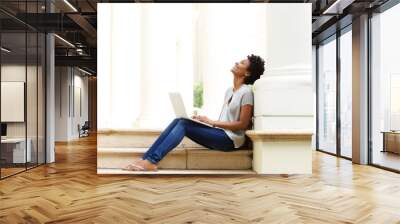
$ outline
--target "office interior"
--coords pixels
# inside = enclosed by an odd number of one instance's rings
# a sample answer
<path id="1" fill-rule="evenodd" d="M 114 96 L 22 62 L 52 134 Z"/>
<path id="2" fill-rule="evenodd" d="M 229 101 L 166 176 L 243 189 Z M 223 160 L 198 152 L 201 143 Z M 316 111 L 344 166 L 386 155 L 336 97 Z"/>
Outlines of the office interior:
<path id="1" fill-rule="evenodd" d="M 3 178 L 54 160 L 49 152 L 47 160 L 45 151 L 54 146 L 54 142 L 70 141 L 79 138 L 80 127 L 91 122 L 90 131 L 95 134 L 96 126 L 96 43 L 95 38 L 96 24 L 96 4 L 109 1 L 77 1 L 75 6 L 64 2 L 42 1 L 18 1 L 6 0 L 1 3 L 2 11 L 1 48 L 2 116 L 2 156 L 1 177 Z M 400 34 L 394 28 L 399 20 L 400 6 L 392 1 L 362 2 L 355 1 L 339 7 L 342 13 L 338 16 L 328 12 L 324 15 L 321 10 L 332 4 L 332 1 L 311 1 L 313 9 L 313 52 L 316 98 L 314 147 L 319 151 L 350 160 L 352 159 L 352 88 L 353 56 L 353 18 L 360 15 L 368 17 L 365 22 L 369 32 L 363 33 L 368 39 L 364 50 L 368 57 L 366 70 L 368 81 L 363 87 L 367 93 L 368 112 L 364 127 L 368 133 L 367 140 L 369 143 L 366 164 L 396 171 L 400 170 L 399 150 L 400 138 L 398 134 L 400 127 L 400 105 L 398 100 L 400 87 L 399 68 L 395 56 L 400 47 L 397 41 Z M 52 122 L 55 126 L 54 130 L 47 129 Z M 54 97 L 54 105 L 48 102 L 50 97 Z M 50 90 L 54 91 L 53 96 L 48 95 Z M 53 115 L 55 120 L 47 122 Z M 78 22 L 76 17 L 85 22 Z M 50 17 L 50 11 L 54 16 Z"/>
<path id="2" fill-rule="evenodd" d="M 159 0 L 130 1 L 94 0 L 1 0 L 0 5 L 0 40 L 1 52 L 0 57 L 1 107 L 0 183 L 6 185 L 8 181 L 21 176 L 28 177 L 34 170 L 49 166 L 57 165 L 57 156 L 62 154 L 64 162 L 67 153 L 80 153 L 71 147 L 68 151 L 61 151 L 67 144 L 76 144 L 82 141 L 96 141 L 97 121 L 97 90 L 97 61 L 97 5 L 103 3 L 141 3 L 146 4 L 166 2 Z M 398 27 L 400 20 L 400 2 L 395 0 L 293 0 L 289 1 L 267 0 L 239 1 L 252 4 L 267 3 L 275 4 L 280 3 L 310 3 L 312 8 L 312 47 L 314 102 L 314 130 L 312 140 L 313 155 L 328 156 L 335 159 L 326 169 L 334 169 L 345 161 L 350 162 L 352 171 L 358 169 L 359 165 L 367 166 L 369 174 L 387 172 L 395 176 L 400 172 L 400 65 L 398 61 L 400 49 L 400 34 Z"/>
<path id="3" fill-rule="evenodd" d="M 82 33 L 82 28 L 70 19 L 68 21 L 56 16 L 51 19 L 43 17 L 51 14 L 56 15 L 65 10 L 69 11 L 69 6 L 57 1 L 1 1 L 1 58 L 1 127 L 2 143 L 0 147 L 1 162 L 0 175 L 2 179 L 28 170 L 41 165 L 55 162 L 54 149 L 54 144 L 58 142 L 64 142 L 76 140 L 91 133 L 95 133 L 96 127 L 96 60 L 95 39 L 86 38 Z M 61 23 L 69 23 L 70 27 L 63 27 Z"/>

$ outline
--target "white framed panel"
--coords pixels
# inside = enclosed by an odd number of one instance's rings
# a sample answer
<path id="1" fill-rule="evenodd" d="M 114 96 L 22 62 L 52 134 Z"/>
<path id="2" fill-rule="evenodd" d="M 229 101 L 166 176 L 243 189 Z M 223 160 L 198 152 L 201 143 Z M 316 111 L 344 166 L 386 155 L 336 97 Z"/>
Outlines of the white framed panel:
<path id="1" fill-rule="evenodd" d="M 24 110 L 25 90 L 25 82 L 1 82 L 1 122 L 24 122 Z"/>

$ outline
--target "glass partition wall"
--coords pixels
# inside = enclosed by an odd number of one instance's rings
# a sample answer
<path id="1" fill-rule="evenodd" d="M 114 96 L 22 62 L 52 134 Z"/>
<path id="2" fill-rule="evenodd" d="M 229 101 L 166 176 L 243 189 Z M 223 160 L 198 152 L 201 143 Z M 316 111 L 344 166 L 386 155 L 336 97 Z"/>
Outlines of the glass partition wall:
<path id="1" fill-rule="evenodd" d="M 400 21 L 400 4 L 398 4 L 381 13 L 373 14 L 371 21 L 371 51 L 372 67 L 371 71 L 370 116 L 370 136 L 371 140 L 370 159 L 370 163 L 380 167 L 400 172 L 400 65 L 399 61 L 400 43 L 400 33 L 397 28 Z"/>
<path id="2" fill-rule="evenodd" d="M 0 59 L 1 103 L 0 107 L 1 133 L 0 156 L 0 179 L 4 178 L 37 166 L 41 164 L 45 163 L 45 40 L 45 35 L 26 24 L 17 20 L 10 15 L 0 11 L 0 38 L 1 54 Z M 34 12 L 39 9 L 39 1 L 31 2 L 27 5 L 23 2 L 19 2 L 18 6 L 26 12 Z"/>
<path id="3" fill-rule="evenodd" d="M 318 126 L 317 137 L 317 149 L 324 152 L 346 158 L 351 159 L 352 150 L 351 146 L 352 138 L 352 84 L 352 43 L 351 24 L 332 36 L 321 42 L 317 47 L 317 65 L 318 87 L 317 92 L 318 106 L 317 110 L 318 116 L 317 124 Z"/>
<path id="4" fill-rule="evenodd" d="M 369 19 L 368 34 L 369 44 L 368 49 L 369 55 L 368 104 L 368 127 L 369 143 L 368 164 L 400 173 L 400 65 L 399 61 L 400 43 L 400 33 L 397 28 L 400 21 L 400 4 L 389 2 L 374 10 Z M 317 78 L 317 96 L 318 102 L 317 114 L 318 120 L 317 137 L 317 150 L 325 152 L 349 159 L 352 159 L 352 27 L 350 25 L 337 32 L 335 36 L 323 41 L 317 45 Z"/>
<path id="5" fill-rule="evenodd" d="M 1 59 L 1 115 L 2 136 L 0 145 L 2 166 L 1 167 L 1 178 L 26 170 L 26 160 L 30 155 L 30 151 L 25 149 L 30 146 L 26 144 L 26 128 L 27 128 L 25 116 L 26 109 L 25 105 L 26 83 L 26 33 L 22 32 L 8 33 L 2 32 L 1 39 L 2 54 Z"/>
<path id="6" fill-rule="evenodd" d="M 318 114 L 318 149 L 334 154 L 336 154 L 336 84 L 336 36 L 333 36 L 320 44 L 318 48 L 318 79 L 318 97 L 319 103 Z"/>
<path id="7" fill-rule="evenodd" d="M 340 70 L 340 108 L 339 106 L 340 114 L 340 155 L 348 158 L 352 158 L 352 38 L 351 25 L 342 31 L 340 38 L 339 60 Z"/>

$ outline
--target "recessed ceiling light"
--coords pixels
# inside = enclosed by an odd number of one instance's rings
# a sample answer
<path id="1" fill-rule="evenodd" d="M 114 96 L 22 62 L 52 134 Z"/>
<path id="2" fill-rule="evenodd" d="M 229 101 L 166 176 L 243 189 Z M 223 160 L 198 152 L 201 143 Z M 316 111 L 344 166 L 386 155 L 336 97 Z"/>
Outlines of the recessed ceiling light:
<path id="1" fill-rule="evenodd" d="M 56 34 L 53 35 L 65 43 L 73 48 L 75 48 L 75 45 L 74 45 L 70 42 L 60 36 Z"/>
<path id="2" fill-rule="evenodd" d="M 78 67 L 78 71 L 79 70 L 84 73 L 91 76 L 93 75 L 89 72 Z"/>
<path id="3" fill-rule="evenodd" d="M 7 53 L 10 53 L 12 51 L 4 47 L 1 47 L 1 51 L 3 51 Z"/>
<path id="4" fill-rule="evenodd" d="M 337 0 L 327 8 L 322 14 L 342 14 L 344 9 L 354 2 L 356 0 Z"/>
<path id="5" fill-rule="evenodd" d="M 64 1 L 73 11 L 78 12 L 78 11 L 68 0 L 64 0 Z"/>

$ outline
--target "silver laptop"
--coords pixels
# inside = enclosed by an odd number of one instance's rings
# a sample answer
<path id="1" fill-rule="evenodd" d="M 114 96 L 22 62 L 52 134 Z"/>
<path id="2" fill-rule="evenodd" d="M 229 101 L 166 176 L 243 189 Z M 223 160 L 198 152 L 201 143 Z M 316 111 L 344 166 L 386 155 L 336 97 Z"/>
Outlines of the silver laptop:
<path id="1" fill-rule="evenodd" d="M 185 118 L 201 124 L 211 127 L 213 127 L 213 126 L 207 123 L 199 121 L 200 120 L 193 119 L 187 116 L 186 110 L 180 93 L 178 92 L 170 92 L 169 95 L 174 111 L 177 118 Z M 214 127 L 217 128 L 219 127 Z"/>

